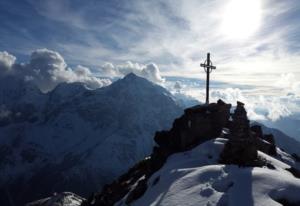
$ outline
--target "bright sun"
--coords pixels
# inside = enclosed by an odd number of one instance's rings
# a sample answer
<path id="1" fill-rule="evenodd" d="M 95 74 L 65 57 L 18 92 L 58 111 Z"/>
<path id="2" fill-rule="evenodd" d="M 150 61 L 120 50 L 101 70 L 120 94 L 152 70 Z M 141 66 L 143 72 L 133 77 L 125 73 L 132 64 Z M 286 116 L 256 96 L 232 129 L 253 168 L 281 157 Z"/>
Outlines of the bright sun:
<path id="1" fill-rule="evenodd" d="M 249 37 L 255 33 L 259 27 L 261 22 L 262 9 L 261 6 L 261 0 L 231 0 L 228 5 L 226 5 L 222 19 L 221 30 L 223 34 L 230 38 L 235 39 L 244 39 Z"/>

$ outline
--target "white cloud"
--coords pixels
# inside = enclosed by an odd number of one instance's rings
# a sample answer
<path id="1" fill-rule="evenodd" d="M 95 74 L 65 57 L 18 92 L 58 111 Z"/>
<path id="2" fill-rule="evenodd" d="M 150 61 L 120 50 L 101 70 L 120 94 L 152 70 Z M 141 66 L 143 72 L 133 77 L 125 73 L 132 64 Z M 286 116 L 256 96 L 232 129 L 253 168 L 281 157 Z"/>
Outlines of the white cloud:
<path id="1" fill-rule="evenodd" d="M 228 84 L 220 83 L 215 82 L 213 87 L 210 92 L 210 102 L 216 102 L 219 98 L 235 107 L 237 101 L 244 102 L 247 110 L 248 116 L 250 120 L 265 121 L 275 121 L 282 118 L 290 116 L 294 114 L 300 113 L 300 98 L 294 95 L 287 95 L 287 93 L 283 95 L 273 95 L 271 92 L 269 95 L 265 95 L 266 92 L 261 93 L 260 89 L 255 87 L 241 87 Z M 176 89 L 174 86 L 174 82 L 175 84 L 179 83 L 181 87 L 180 94 L 183 94 L 179 97 L 184 100 L 192 97 L 199 101 L 203 103 L 205 99 L 205 82 L 200 82 L 196 79 L 183 79 L 177 78 L 172 80 L 167 79 L 165 83 L 166 88 L 176 95 Z"/>
<path id="2" fill-rule="evenodd" d="M 292 112 L 289 106 L 291 106 L 286 96 L 281 97 L 279 96 L 277 97 L 271 96 L 255 95 L 255 93 L 244 95 L 243 91 L 237 88 L 229 88 L 225 89 L 218 89 L 211 92 L 212 99 L 216 100 L 219 98 L 236 106 L 236 101 L 240 101 L 244 102 L 248 113 L 249 118 L 252 120 L 268 120 L 275 121 L 283 117 L 291 116 Z"/>
<path id="3" fill-rule="evenodd" d="M 15 63 L 16 57 L 12 55 L 5 51 L 3 52 L 0 51 L 0 74 L 3 74 L 9 72 L 9 70 L 11 70 L 13 64 Z"/>
<path id="4" fill-rule="evenodd" d="M 130 73 L 133 73 L 149 80 L 156 83 L 160 83 L 164 82 L 164 80 L 161 76 L 159 68 L 156 64 L 152 63 L 146 64 L 147 65 L 136 63 L 134 63 L 130 61 L 127 61 L 126 63 L 114 65 L 111 63 L 106 63 L 99 68 L 99 71 L 101 75 L 106 76 L 110 76 L 122 77 Z"/>
<path id="5" fill-rule="evenodd" d="M 284 90 L 285 92 L 286 93 L 292 95 L 290 94 L 294 94 L 298 96 L 300 95 L 300 82 L 293 73 L 284 73 L 283 75 L 282 73 L 275 83 L 275 87 L 278 87 Z"/>
<path id="6" fill-rule="evenodd" d="M 32 53 L 30 59 L 29 63 L 21 64 L 14 64 L 15 58 L 9 54 L 5 54 L 4 62 L 8 70 L 12 70 L 13 71 L 12 75 L 14 75 L 25 80 L 26 81 L 30 81 L 37 85 L 44 93 L 51 90 L 60 83 L 65 82 L 71 83 L 72 82 L 81 82 L 85 84 L 92 89 L 98 88 L 107 85 L 111 83 L 111 81 L 107 79 L 101 79 L 94 76 L 91 72 L 89 68 L 79 65 L 73 69 L 68 67 L 63 57 L 57 52 L 46 49 L 38 49 Z"/>

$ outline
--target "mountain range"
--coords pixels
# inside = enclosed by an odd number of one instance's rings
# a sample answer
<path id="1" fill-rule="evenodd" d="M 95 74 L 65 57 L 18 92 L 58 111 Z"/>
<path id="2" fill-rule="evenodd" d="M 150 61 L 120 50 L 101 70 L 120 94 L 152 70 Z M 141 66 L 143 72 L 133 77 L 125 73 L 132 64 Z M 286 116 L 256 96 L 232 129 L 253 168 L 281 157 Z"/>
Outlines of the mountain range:
<path id="1" fill-rule="evenodd" d="M 174 118 L 182 114 L 182 108 L 174 102 L 172 95 L 163 88 L 131 73 L 124 78 L 115 82 L 109 86 L 94 90 L 90 90 L 80 83 L 60 84 L 52 91 L 45 94 L 40 92 L 33 84 L 16 79 L 8 78 L 1 81 L 0 102 L 1 106 L 0 119 L 0 166 L 1 170 L 0 179 L 0 201 L 9 205 L 20 205 L 56 192 L 71 191 L 84 196 L 93 191 L 97 191 L 105 184 L 111 181 L 138 161 L 149 155 L 154 144 L 153 137 L 155 131 L 169 128 Z"/>

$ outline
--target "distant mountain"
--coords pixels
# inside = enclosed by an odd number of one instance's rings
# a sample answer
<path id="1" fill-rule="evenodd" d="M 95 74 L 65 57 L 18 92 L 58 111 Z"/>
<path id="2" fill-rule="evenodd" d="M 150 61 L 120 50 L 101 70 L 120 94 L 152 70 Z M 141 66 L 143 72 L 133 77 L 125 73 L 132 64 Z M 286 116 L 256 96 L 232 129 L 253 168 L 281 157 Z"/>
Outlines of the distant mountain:
<path id="1" fill-rule="evenodd" d="M 267 121 L 261 122 L 264 124 L 269 127 L 275 128 L 280 130 L 285 133 L 289 136 L 294 138 L 299 141 L 300 141 L 300 130 L 299 126 L 300 122 L 298 115 L 294 115 L 294 116 L 281 117 L 281 118 L 275 121 Z"/>
<path id="2" fill-rule="evenodd" d="M 272 133 L 274 136 L 276 142 L 279 147 L 284 150 L 291 154 L 297 154 L 300 158 L 300 142 L 291 137 L 290 137 L 283 132 L 279 130 L 274 128 L 270 128 L 263 125 L 262 124 L 262 128 L 265 133 Z"/>
<path id="3" fill-rule="evenodd" d="M 0 202 L 9 205 L 19 205 L 43 197 L 48 196 L 54 192 L 72 191 L 80 195 L 85 195 L 100 189 L 104 184 L 108 183 L 138 161 L 149 155 L 154 144 L 153 137 L 155 131 L 169 128 L 174 118 L 180 115 L 183 110 L 174 100 L 171 94 L 163 88 L 131 73 L 124 78 L 117 81 L 109 86 L 94 90 L 89 90 L 82 83 L 60 84 L 51 93 L 43 94 L 30 83 L 12 79 L 7 80 L 7 85 L 1 81 L 0 100 L 1 104 L 0 119 Z"/>

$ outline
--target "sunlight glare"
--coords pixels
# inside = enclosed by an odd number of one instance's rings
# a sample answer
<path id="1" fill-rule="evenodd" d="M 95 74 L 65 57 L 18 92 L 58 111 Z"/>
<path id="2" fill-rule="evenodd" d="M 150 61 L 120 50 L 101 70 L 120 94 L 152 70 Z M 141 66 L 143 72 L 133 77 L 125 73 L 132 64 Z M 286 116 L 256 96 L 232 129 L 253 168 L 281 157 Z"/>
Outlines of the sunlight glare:
<path id="1" fill-rule="evenodd" d="M 255 33 L 258 29 L 261 23 L 262 8 L 261 7 L 261 0 L 231 0 L 225 7 L 224 13 L 222 17 L 221 32 L 226 36 L 233 39 L 244 39 L 249 37 Z"/>

